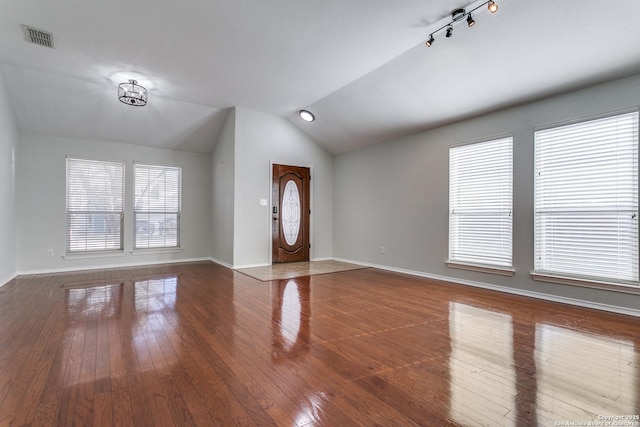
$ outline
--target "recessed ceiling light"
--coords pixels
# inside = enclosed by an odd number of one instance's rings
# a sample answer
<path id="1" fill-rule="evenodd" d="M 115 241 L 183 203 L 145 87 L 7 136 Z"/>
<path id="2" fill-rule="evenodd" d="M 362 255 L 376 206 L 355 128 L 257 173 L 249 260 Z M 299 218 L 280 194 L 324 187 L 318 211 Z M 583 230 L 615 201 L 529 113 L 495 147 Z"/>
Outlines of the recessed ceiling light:
<path id="1" fill-rule="evenodd" d="M 315 119 L 315 117 L 310 111 L 306 110 L 301 110 L 297 113 L 300 117 L 300 118 L 308 122 L 313 122 Z"/>

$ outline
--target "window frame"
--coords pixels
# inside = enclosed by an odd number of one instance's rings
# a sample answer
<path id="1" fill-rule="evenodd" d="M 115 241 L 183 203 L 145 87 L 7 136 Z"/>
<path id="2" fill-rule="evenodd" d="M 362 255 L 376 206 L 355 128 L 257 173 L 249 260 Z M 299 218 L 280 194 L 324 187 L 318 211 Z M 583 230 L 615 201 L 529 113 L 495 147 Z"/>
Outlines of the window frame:
<path id="1" fill-rule="evenodd" d="M 124 251 L 124 231 L 125 209 L 125 181 L 126 169 L 124 161 L 76 157 L 77 156 L 66 156 L 65 163 L 65 189 L 66 193 L 65 206 L 65 257 L 69 256 L 74 257 L 122 254 Z M 72 171 L 71 169 L 74 163 L 82 163 L 105 164 L 116 165 L 120 167 L 121 180 L 119 188 L 119 195 L 116 191 L 112 196 L 115 200 L 120 199 L 120 209 L 111 210 L 107 209 L 81 209 L 77 208 L 78 202 L 72 202 L 74 195 L 72 192 L 73 187 L 79 183 L 71 180 Z M 73 242 L 72 235 L 75 227 L 71 225 L 73 215 L 92 215 L 104 216 L 108 215 L 119 216 L 117 223 L 119 231 L 118 247 L 106 247 L 109 243 L 105 242 L 105 249 L 98 249 L 94 248 L 81 250 L 77 249 L 73 249 Z M 89 234 L 89 225 L 88 222 L 84 232 L 85 236 Z M 109 233 L 105 233 L 103 238 L 107 239 Z M 86 237 L 85 239 L 85 247 L 88 245 Z M 87 200 L 92 196 L 86 195 Z M 89 175 L 86 175 L 84 183 Z M 97 196 L 98 191 L 94 192 Z"/>
<path id="2" fill-rule="evenodd" d="M 182 200 L 182 167 L 177 165 L 171 165 L 157 164 L 146 162 L 133 162 L 133 169 L 133 251 L 138 252 L 142 251 L 146 253 L 153 251 L 168 251 L 181 250 L 181 222 Z M 174 210 L 161 210 L 139 209 L 137 204 L 140 200 L 138 193 L 138 168 L 159 169 L 163 169 L 167 171 L 177 171 L 177 200 Z M 152 239 L 148 237 L 146 246 L 138 246 L 138 215 L 161 215 L 165 216 L 165 221 L 167 215 L 175 215 L 175 230 L 176 236 L 175 245 L 167 245 L 166 242 L 162 245 L 151 245 Z M 165 186 L 167 181 L 165 180 Z"/>
<path id="3" fill-rule="evenodd" d="M 540 268 L 541 244 L 540 240 L 539 217 L 542 211 L 539 206 L 540 178 L 539 150 L 540 144 L 538 137 L 540 133 L 571 128 L 583 124 L 587 126 L 597 121 L 612 119 L 628 115 L 635 115 L 635 128 L 631 131 L 636 140 L 632 140 L 632 177 L 630 181 L 635 187 L 632 191 L 634 197 L 631 220 L 635 220 L 635 234 L 631 240 L 635 242 L 635 248 L 631 246 L 631 250 L 638 254 L 640 237 L 638 223 L 639 192 L 640 187 L 638 179 L 639 166 L 638 159 L 638 136 L 640 132 L 638 125 L 640 121 L 638 109 L 629 109 L 631 110 L 618 111 L 567 122 L 555 124 L 535 129 L 534 134 L 534 227 L 534 261 L 531 275 L 534 280 L 552 283 L 580 286 L 636 294 L 640 294 L 640 259 L 635 255 L 635 271 L 636 276 L 635 280 L 625 280 L 602 276 L 574 274 L 563 271 Z M 621 212 L 620 205 L 612 206 L 609 210 L 600 209 L 596 212 L 605 213 Z M 575 204 L 572 212 L 579 212 L 579 205 Z M 575 138 L 569 141 L 580 141 L 580 138 Z"/>
<path id="4" fill-rule="evenodd" d="M 449 147 L 449 181 L 448 232 L 448 257 L 445 263 L 448 267 L 508 276 L 515 275 L 513 264 L 513 187 L 514 139 L 513 134 L 507 134 L 476 141 L 453 145 Z M 455 201 L 455 185 L 464 185 L 464 170 L 459 173 L 454 170 L 454 156 L 464 156 L 463 149 L 473 147 L 482 149 L 483 144 L 487 145 L 486 150 L 505 150 L 503 161 L 508 158 L 508 165 L 503 164 L 497 174 L 507 176 L 509 183 L 499 180 L 497 187 L 495 182 L 481 189 L 486 192 L 487 188 L 495 194 L 502 193 L 507 189 L 508 211 L 502 205 L 491 211 L 483 210 L 478 206 L 458 215 L 473 215 L 477 217 L 481 215 L 485 218 L 493 218 L 501 223 L 508 217 L 508 237 L 506 241 L 509 247 L 507 252 L 497 255 L 482 256 L 477 254 L 479 261 L 466 259 L 455 254 L 461 243 L 460 234 L 460 227 L 455 227 L 456 211 L 462 203 L 469 206 L 469 199 L 465 202 Z M 500 144 L 504 143 L 509 148 L 501 147 L 491 147 L 487 144 Z M 490 159 L 483 167 L 488 171 L 492 167 Z M 502 258 L 508 261 L 502 263 L 490 261 Z M 494 200 L 494 203 L 503 204 L 504 200 L 500 201 Z M 505 234 L 501 234 L 499 241 L 503 240 Z M 503 241 L 500 245 L 505 245 Z M 457 177 L 453 175 L 458 173 Z"/>

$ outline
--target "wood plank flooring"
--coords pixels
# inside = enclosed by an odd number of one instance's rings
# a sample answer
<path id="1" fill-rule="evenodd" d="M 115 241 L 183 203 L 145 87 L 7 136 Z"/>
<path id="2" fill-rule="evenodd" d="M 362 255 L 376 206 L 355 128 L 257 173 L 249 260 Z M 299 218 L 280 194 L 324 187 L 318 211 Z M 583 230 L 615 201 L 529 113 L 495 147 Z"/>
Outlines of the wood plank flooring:
<path id="1" fill-rule="evenodd" d="M 33 426 L 445 426 L 516 426 L 605 425 L 607 416 L 628 416 L 629 425 L 638 425 L 640 410 L 640 319 L 557 304 L 372 269 L 359 270 L 268 282 L 262 282 L 212 263 L 195 263 L 20 277 L 0 289 L 0 425 Z"/>

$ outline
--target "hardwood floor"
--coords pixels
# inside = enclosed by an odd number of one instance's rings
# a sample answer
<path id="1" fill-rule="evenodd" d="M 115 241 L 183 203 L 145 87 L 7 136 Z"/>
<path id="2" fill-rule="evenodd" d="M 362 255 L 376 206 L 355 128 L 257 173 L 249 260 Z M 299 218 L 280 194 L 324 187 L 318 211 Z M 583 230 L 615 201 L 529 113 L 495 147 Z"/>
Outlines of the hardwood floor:
<path id="1" fill-rule="evenodd" d="M 640 319 L 530 299 L 372 269 L 358 270 L 264 283 L 212 263 L 197 263 L 20 277 L 0 289 L 0 425 L 67 426 L 73 425 L 156 426 L 190 425 L 269 426 L 444 426 L 563 425 L 607 425 L 605 416 L 629 416 L 628 425 L 637 425 L 640 412 Z"/>

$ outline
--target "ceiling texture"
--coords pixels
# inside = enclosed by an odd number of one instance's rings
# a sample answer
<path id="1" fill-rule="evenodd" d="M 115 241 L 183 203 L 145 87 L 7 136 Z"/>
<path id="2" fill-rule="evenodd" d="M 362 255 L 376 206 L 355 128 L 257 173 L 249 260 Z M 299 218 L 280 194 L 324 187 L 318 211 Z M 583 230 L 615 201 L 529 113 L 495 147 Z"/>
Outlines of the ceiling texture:
<path id="1" fill-rule="evenodd" d="M 454 0 L 195 0 L 183 2 L 163 0 L 28 0 L 0 0 L 0 59 L 19 130 L 59 136 L 95 139 L 210 153 L 230 107 L 243 107 L 285 117 L 334 155 L 496 110 L 631 74 L 640 73 L 640 1 L 552 0 L 496 0 L 500 10 L 492 15 L 484 6 L 474 13 L 476 25 L 469 29 L 464 20 L 456 24 L 451 39 L 438 32 L 432 48 L 424 46 L 429 34 L 451 20 L 451 11 L 461 7 L 469 10 L 484 2 L 464 3 Z M 135 108 L 118 102 L 117 85 L 132 76 L 149 89 L 149 105 Z M 23 24 L 53 33 L 54 49 L 26 42 L 22 28 Z M 295 113 L 302 108 L 312 111 L 317 120 L 311 123 L 301 121 Z"/>

